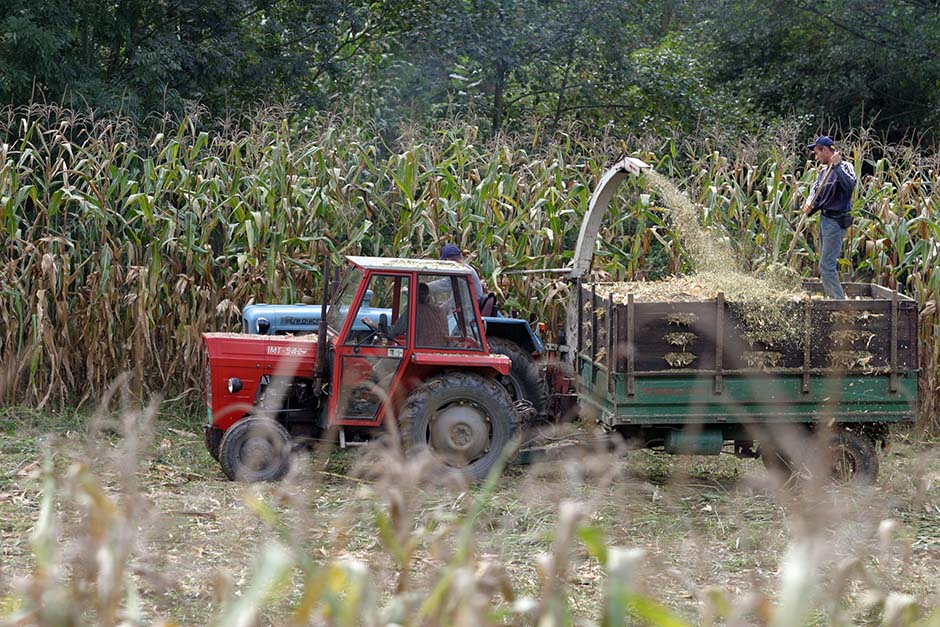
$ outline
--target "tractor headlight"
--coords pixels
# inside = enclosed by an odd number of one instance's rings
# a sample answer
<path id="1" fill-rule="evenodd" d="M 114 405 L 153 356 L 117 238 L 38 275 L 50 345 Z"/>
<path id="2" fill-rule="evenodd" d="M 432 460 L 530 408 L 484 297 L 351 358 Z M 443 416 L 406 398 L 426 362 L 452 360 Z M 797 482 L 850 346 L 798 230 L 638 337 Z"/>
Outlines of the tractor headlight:
<path id="1" fill-rule="evenodd" d="M 233 377 L 227 380 L 227 388 L 229 393 L 233 394 L 238 392 L 242 390 L 243 386 L 242 381 L 237 377 Z"/>
<path id="2" fill-rule="evenodd" d="M 270 328 L 270 321 L 263 317 L 258 318 L 256 323 L 257 325 L 257 329 L 259 334 L 267 334 Z"/>

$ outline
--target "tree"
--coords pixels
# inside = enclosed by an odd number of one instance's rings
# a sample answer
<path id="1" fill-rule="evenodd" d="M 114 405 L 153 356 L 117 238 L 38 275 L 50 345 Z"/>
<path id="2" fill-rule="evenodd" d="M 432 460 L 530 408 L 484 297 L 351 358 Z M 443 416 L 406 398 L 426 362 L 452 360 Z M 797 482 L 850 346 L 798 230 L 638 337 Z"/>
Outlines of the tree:
<path id="1" fill-rule="evenodd" d="M 4 2 L 0 43 L 0 95 L 6 103 L 27 103 L 38 89 L 51 99 L 60 99 L 69 94 L 98 107 L 144 112 L 181 109 L 197 102 L 219 111 L 249 102 L 315 101 L 316 86 L 321 76 L 341 70 L 342 62 L 357 53 L 363 41 L 379 32 L 371 13 L 373 4 L 335 0 L 114 0 L 96 3 L 90 0 L 49 0 L 31 3 Z"/>
<path id="2" fill-rule="evenodd" d="M 931 0 L 795 0 L 721 0 L 703 3 L 698 41 L 713 51 L 709 56 L 717 81 L 727 85 L 743 98 L 752 98 L 761 109 L 779 114 L 791 111 L 814 113 L 820 121 L 832 119 L 847 123 L 873 122 L 883 128 L 931 127 L 939 121 L 938 113 L 940 77 L 940 10 L 940 4 Z"/>

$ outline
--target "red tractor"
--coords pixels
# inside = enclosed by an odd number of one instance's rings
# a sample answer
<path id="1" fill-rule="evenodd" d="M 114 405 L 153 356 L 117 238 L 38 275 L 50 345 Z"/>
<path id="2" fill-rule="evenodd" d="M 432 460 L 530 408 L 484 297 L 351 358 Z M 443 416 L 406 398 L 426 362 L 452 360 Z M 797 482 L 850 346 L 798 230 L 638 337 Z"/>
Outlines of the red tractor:
<path id="1" fill-rule="evenodd" d="M 525 401 L 515 403 L 502 383 L 510 369 L 510 358 L 491 352 L 466 268 L 456 262 L 362 257 L 348 257 L 346 268 L 332 288 L 325 286 L 318 333 L 304 336 L 207 333 L 202 336 L 207 356 L 206 376 L 208 416 L 205 433 L 207 447 L 230 479 L 248 481 L 276 480 L 287 474 L 295 444 L 335 427 L 343 442 L 383 431 L 387 421 L 396 420 L 406 454 L 429 451 L 443 470 L 460 472 L 475 480 L 485 477 L 513 435 L 520 421 L 534 411 Z"/>

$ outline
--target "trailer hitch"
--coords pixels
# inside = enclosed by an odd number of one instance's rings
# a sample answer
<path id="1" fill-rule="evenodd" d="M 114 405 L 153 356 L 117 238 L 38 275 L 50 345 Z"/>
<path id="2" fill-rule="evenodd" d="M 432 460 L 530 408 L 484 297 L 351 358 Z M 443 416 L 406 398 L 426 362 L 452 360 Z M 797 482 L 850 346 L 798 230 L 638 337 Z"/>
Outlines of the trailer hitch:
<path id="1" fill-rule="evenodd" d="M 528 422 L 536 417 L 536 409 L 534 405 L 530 400 L 521 399 L 514 402 L 513 404 L 519 420 L 520 424 Z"/>

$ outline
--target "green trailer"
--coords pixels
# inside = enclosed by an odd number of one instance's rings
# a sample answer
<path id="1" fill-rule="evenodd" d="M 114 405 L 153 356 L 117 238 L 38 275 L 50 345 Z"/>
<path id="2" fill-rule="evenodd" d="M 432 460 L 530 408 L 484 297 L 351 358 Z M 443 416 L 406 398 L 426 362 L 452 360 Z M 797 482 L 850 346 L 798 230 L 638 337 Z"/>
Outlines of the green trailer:
<path id="1" fill-rule="evenodd" d="M 869 481 L 877 475 L 876 443 L 885 444 L 890 424 L 915 421 L 918 402 L 918 310 L 913 299 L 875 284 L 846 283 L 847 300 L 821 299 L 819 283 L 805 282 L 806 298 L 791 305 L 786 317 L 797 327 L 787 340 L 774 343 L 755 341 L 736 306 L 720 294 L 713 300 L 686 302 L 637 302 L 632 294 L 616 297 L 608 284 L 577 280 L 575 295 L 577 322 L 574 361 L 581 411 L 640 447 L 660 447 L 669 453 L 717 454 L 731 445 L 738 456 L 760 456 L 771 469 L 791 470 L 809 465 L 800 460 L 803 452 L 814 449 L 806 443 L 824 441 L 832 454 L 825 461 L 827 470 Z"/>

